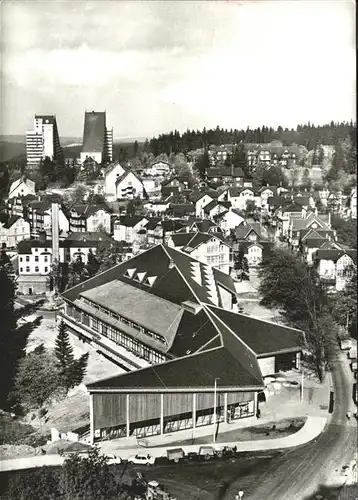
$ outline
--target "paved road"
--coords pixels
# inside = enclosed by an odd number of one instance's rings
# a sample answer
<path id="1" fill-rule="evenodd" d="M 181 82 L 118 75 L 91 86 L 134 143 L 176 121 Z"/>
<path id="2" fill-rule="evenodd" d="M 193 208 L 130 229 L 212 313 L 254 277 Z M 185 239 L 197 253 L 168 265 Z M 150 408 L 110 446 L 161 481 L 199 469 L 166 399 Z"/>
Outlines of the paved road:
<path id="1" fill-rule="evenodd" d="M 342 484 L 341 467 L 349 463 L 357 449 L 357 424 L 355 420 L 348 422 L 346 418 L 348 407 L 352 408 L 352 392 L 353 378 L 344 355 L 340 355 L 335 365 L 332 375 L 335 394 L 335 402 L 333 416 L 324 433 L 316 440 L 308 444 L 298 448 L 283 452 L 279 458 L 273 460 L 268 468 L 262 474 L 258 474 L 256 483 L 254 475 L 251 479 L 251 483 L 245 493 L 245 499 L 260 500 L 264 498 L 268 500 L 303 500 L 309 498 L 313 493 L 318 491 L 321 485 L 334 484 Z M 234 483 L 230 489 L 222 498 L 232 500 L 234 490 L 242 487 L 242 479 Z"/>

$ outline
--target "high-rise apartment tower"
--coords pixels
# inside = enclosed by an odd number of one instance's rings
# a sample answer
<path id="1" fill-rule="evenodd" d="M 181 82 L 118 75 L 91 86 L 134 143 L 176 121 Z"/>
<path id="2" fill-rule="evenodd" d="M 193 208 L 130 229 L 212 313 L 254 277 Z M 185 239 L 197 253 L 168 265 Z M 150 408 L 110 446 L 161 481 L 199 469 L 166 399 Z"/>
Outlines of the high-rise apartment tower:
<path id="1" fill-rule="evenodd" d="M 35 115 L 34 120 L 34 129 L 30 131 L 26 131 L 26 156 L 27 166 L 31 168 L 35 168 L 39 165 L 40 161 L 46 157 L 48 157 L 52 160 L 60 158 L 62 153 L 58 131 L 56 117 L 55 115 Z"/>

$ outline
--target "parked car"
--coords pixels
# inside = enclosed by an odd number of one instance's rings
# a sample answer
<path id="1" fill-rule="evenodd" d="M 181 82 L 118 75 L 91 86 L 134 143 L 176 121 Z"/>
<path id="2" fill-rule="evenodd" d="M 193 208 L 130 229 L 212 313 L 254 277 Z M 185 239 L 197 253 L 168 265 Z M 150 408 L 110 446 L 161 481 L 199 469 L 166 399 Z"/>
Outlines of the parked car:
<path id="1" fill-rule="evenodd" d="M 155 457 L 154 457 L 149 454 L 137 454 L 134 456 L 132 456 L 128 458 L 128 463 L 132 464 L 141 465 L 145 465 L 147 466 L 154 465 L 155 461 Z"/>
<path id="2" fill-rule="evenodd" d="M 199 454 L 196 452 L 189 452 L 185 455 L 184 460 L 187 462 L 195 462 L 199 460 Z"/>
<path id="3" fill-rule="evenodd" d="M 211 460 L 215 458 L 216 458 L 216 453 L 213 447 L 211 446 L 201 446 L 199 449 L 199 455 L 200 459 L 206 460 Z"/>
<path id="4" fill-rule="evenodd" d="M 121 458 L 117 456 L 112 454 L 109 454 L 105 456 L 108 460 L 107 462 L 109 465 L 114 464 L 120 464 L 122 463 L 122 459 Z"/>
<path id="5" fill-rule="evenodd" d="M 175 448 L 173 449 L 167 450 L 167 457 L 169 461 L 173 461 L 176 463 L 178 463 L 184 458 L 185 454 L 183 449 L 181 448 Z"/>

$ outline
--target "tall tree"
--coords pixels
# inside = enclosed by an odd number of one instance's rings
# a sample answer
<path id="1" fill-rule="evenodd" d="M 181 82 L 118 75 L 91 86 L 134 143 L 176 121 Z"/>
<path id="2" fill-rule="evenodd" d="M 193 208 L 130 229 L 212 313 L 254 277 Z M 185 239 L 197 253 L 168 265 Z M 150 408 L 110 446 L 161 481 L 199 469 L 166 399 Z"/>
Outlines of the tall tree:
<path id="1" fill-rule="evenodd" d="M 205 149 L 203 154 L 198 157 L 196 164 L 196 168 L 201 179 L 205 179 L 206 173 L 210 165 L 209 155 L 207 149 Z"/>
<path id="2" fill-rule="evenodd" d="M 66 371 L 70 365 L 72 365 L 74 360 L 73 349 L 71 345 L 67 327 L 62 319 L 58 326 L 58 334 L 55 341 L 55 346 L 54 353 L 56 357 L 58 365 L 62 373 Z"/>
<path id="3" fill-rule="evenodd" d="M 72 261 L 69 266 L 69 284 L 70 286 L 74 286 L 79 283 L 87 279 L 87 271 L 86 266 L 83 261 L 81 254 L 78 254 L 75 260 Z"/>
<path id="4" fill-rule="evenodd" d="M 14 383 L 14 393 L 23 407 L 27 410 L 41 410 L 44 406 L 52 401 L 54 397 L 59 394 L 61 385 L 60 382 L 59 371 L 57 367 L 56 361 L 54 356 L 47 352 L 43 353 L 31 352 L 19 361 Z"/>
<path id="5" fill-rule="evenodd" d="M 261 283 L 259 290 L 262 298 L 261 303 L 266 306 L 280 308 L 284 317 L 289 323 L 305 332 L 306 346 L 310 351 L 313 365 L 320 380 L 323 380 L 325 364 L 331 360 L 334 354 L 335 346 L 335 328 L 334 321 L 330 313 L 329 303 L 325 287 L 314 268 L 308 266 L 294 254 L 282 250 L 274 249 L 263 263 L 260 272 Z"/>
<path id="6" fill-rule="evenodd" d="M 139 145 L 137 140 L 135 140 L 133 144 L 133 155 L 135 158 L 138 154 L 139 149 Z"/>

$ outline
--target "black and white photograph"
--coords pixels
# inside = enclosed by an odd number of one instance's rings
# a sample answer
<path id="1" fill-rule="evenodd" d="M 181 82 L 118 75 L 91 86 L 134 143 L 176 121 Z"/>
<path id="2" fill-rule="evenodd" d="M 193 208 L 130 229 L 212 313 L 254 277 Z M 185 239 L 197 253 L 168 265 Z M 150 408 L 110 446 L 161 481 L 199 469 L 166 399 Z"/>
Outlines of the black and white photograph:
<path id="1" fill-rule="evenodd" d="M 0 0 L 0 500 L 358 500 L 357 331 L 357 216 L 356 1 L 350 0 Z"/>

